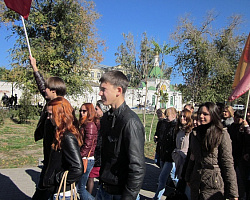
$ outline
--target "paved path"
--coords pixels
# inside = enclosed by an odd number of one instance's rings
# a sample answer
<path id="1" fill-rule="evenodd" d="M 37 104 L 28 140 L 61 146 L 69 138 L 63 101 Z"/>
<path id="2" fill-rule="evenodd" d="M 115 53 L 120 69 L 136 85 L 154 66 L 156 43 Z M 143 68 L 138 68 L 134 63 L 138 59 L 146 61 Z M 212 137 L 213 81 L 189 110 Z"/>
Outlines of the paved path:
<path id="1" fill-rule="evenodd" d="M 38 167 L 31 167 L 29 168 L 22 168 L 4 169 L 0 169 L 0 200 L 30 200 L 35 190 L 36 183 L 38 182 L 41 169 Z M 157 182 L 160 170 L 154 163 L 153 165 L 153 160 L 146 159 L 146 170 L 147 168 L 146 174 L 143 185 L 140 192 L 141 196 L 141 200 L 144 200 L 152 198 L 157 188 Z M 98 185 L 96 180 L 95 185 L 96 186 Z M 161 198 L 165 200 L 165 196 Z"/>

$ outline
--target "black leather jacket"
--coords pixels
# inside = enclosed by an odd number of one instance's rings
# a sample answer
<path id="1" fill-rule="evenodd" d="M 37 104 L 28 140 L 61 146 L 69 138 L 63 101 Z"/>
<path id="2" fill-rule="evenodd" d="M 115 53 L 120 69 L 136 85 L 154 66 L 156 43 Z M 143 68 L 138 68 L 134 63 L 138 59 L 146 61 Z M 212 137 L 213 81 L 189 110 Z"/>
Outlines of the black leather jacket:
<path id="1" fill-rule="evenodd" d="M 48 166 L 45 172 L 45 174 L 43 180 L 43 185 L 48 188 L 53 194 L 57 191 L 63 175 L 66 170 L 70 171 L 69 172 L 67 178 L 67 186 L 66 190 L 70 190 L 70 184 L 74 182 L 78 182 L 83 174 L 84 171 L 83 164 L 80 153 L 80 147 L 78 146 L 78 142 L 76 138 L 73 134 L 69 132 L 65 132 L 63 139 L 62 137 L 61 149 L 56 151 L 53 149 L 51 149 Z"/>
<path id="2" fill-rule="evenodd" d="M 145 173 L 145 168 L 144 145 L 145 139 L 144 135 L 145 133 L 144 128 L 139 118 L 124 102 L 122 105 L 113 112 L 111 108 L 101 119 L 101 126 L 102 144 L 101 157 L 100 182 L 108 185 L 115 186 L 119 187 L 119 191 L 121 190 L 122 199 L 136 199 L 142 185 Z"/>
<path id="3" fill-rule="evenodd" d="M 55 128 L 52 124 L 50 120 L 48 119 L 47 118 L 46 106 L 45 106 L 42 112 L 34 134 L 34 138 L 36 142 L 37 141 L 41 139 L 43 139 L 43 147 L 44 159 L 44 163 L 45 169 L 48 163 L 51 147 L 54 138 L 54 134 Z M 43 77 L 40 73 L 39 71 L 33 73 L 39 90 L 42 96 L 45 98 L 45 81 Z"/>

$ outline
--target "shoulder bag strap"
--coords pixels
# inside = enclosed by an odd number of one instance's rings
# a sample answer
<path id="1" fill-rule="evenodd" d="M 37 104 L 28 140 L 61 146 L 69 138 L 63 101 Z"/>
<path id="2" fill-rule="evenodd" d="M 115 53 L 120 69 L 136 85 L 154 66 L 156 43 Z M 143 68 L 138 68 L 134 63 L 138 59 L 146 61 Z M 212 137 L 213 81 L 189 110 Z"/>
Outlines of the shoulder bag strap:
<path id="1" fill-rule="evenodd" d="M 63 199 L 65 199 L 65 193 L 66 187 L 66 183 L 68 171 L 65 171 L 61 180 L 60 185 L 58 189 L 57 196 L 56 195 L 56 200 L 58 200 L 59 196 L 62 186 L 63 182 L 64 183 L 63 194 Z"/>
<path id="2" fill-rule="evenodd" d="M 95 139 L 93 139 L 92 145 L 87 157 L 88 159 L 89 157 L 91 152 L 94 144 Z"/>

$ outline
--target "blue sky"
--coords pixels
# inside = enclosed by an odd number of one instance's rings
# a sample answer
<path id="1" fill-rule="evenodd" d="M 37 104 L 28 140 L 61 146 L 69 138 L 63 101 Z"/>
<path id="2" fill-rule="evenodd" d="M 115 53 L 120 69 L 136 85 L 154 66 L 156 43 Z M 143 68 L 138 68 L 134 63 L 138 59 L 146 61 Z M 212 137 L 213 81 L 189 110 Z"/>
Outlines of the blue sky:
<path id="1" fill-rule="evenodd" d="M 123 41 L 122 33 L 132 33 L 136 38 L 138 45 L 143 32 L 147 32 L 147 36 L 150 38 L 154 38 L 159 44 L 170 43 L 169 37 L 177 25 L 178 18 L 190 13 L 192 17 L 197 25 L 200 25 L 205 16 L 206 12 L 213 9 L 218 15 L 216 20 L 213 24 L 215 28 L 221 28 L 226 26 L 229 17 L 234 14 L 242 14 L 244 22 L 238 32 L 247 34 L 250 32 L 250 0 L 94 0 L 96 6 L 95 10 L 102 15 L 96 24 L 100 38 L 106 41 L 107 50 L 103 55 L 104 59 L 101 64 L 112 66 L 116 66 L 114 54 L 117 52 L 117 48 Z M 0 29 L 1 36 L 0 39 L 0 66 L 4 66 L 8 67 L 9 63 L 11 62 L 7 52 L 8 49 L 14 47 L 14 39 L 8 41 L 4 38 L 10 34 L 3 25 Z M 177 75 L 171 77 L 171 84 L 180 83 L 182 82 L 182 78 Z M 170 57 L 166 60 L 167 64 L 171 66 L 173 63 L 174 59 Z"/>

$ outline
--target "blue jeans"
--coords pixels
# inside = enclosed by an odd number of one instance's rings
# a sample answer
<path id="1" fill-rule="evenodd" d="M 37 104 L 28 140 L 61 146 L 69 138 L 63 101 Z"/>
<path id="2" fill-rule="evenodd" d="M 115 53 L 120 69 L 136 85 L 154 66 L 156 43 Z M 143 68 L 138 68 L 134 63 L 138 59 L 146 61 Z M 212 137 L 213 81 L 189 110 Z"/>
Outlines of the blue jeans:
<path id="1" fill-rule="evenodd" d="M 90 172 L 92 169 L 94 165 L 95 161 L 93 159 L 89 159 L 91 160 L 88 160 L 87 170 L 86 171 L 82 176 L 78 183 L 78 192 L 80 196 L 80 199 L 83 200 L 94 200 L 95 198 L 86 190 L 86 186 Z"/>
<path id="2" fill-rule="evenodd" d="M 159 176 L 158 183 L 158 187 L 156 191 L 155 196 L 154 195 L 153 199 L 157 200 L 161 199 L 162 196 L 165 191 L 165 187 L 166 187 L 167 180 L 170 174 L 171 173 L 171 177 L 173 180 L 175 173 L 174 175 L 175 171 L 176 170 L 172 170 L 174 166 L 174 162 L 162 162 L 161 160 L 161 164 L 162 168 L 161 172 Z M 171 172 L 172 171 L 172 174 Z"/>
<path id="3" fill-rule="evenodd" d="M 114 195 L 107 193 L 103 188 L 101 184 L 98 190 L 96 195 L 95 200 L 121 200 L 122 196 L 120 195 Z M 138 193 L 136 200 L 140 200 L 140 196 Z"/>
<path id="4" fill-rule="evenodd" d="M 171 179 L 173 182 L 176 188 L 179 179 L 175 176 L 176 170 L 175 164 L 173 161 L 173 166 L 171 171 L 170 174 Z"/>

